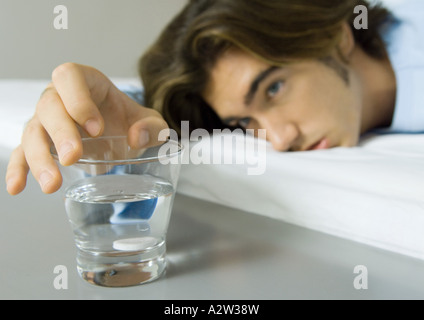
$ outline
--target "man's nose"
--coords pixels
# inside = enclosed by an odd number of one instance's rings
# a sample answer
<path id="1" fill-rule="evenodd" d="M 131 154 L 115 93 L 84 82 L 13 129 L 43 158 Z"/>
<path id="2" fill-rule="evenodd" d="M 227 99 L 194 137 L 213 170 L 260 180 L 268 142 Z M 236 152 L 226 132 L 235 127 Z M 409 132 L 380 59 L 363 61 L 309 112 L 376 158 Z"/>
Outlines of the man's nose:
<path id="1" fill-rule="evenodd" d="M 298 127 L 295 123 L 278 121 L 282 119 L 268 118 L 269 119 L 264 119 L 261 127 L 266 129 L 266 133 L 267 139 L 271 143 L 273 148 L 277 151 L 287 151 L 296 146 L 296 144 L 300 138 L 300 131 Z"/>

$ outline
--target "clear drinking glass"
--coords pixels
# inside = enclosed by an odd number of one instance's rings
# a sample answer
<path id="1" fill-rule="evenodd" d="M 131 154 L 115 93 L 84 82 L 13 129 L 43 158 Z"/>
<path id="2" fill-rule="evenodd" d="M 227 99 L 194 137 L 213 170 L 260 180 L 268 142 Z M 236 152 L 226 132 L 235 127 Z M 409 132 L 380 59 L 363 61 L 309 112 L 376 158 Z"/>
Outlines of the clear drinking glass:
<path id="1" fill-rule="evenodd" d="M 156 147 L 134 150 L 128 146 L 127 137 L 110 137 L 88 138 L 83 139 L 83 156 L 76 164 L 66 167 L 60 166 L 63 179 L 63 188 L 66 212 L 74 234 L 77 251 L 77 268 L 81 277 L 92 284 L 110 287 L 118 287 L 142 284 L 159 278 L 166 270 L 166 235 L 180 169 L 182 148 L 178 142 L 170 140 Z M 52 155 L 58 160 L 56 150 L 52 147 Z"/>

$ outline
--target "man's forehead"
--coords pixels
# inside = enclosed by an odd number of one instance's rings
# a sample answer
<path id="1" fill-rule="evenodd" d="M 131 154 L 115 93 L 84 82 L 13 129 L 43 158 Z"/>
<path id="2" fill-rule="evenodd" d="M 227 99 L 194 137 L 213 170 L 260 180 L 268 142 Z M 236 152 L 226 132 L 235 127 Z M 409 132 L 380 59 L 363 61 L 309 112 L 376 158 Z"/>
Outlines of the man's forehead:
<path id="1" fill-rule="evenodd" d="M 244 103 L 244 95 L 247 93 L 252 82 L 258 73 L 268 67 L 267 64 L 239 49 L 229 49 L 224 52 L 217 60 L 214 66 L 211 70 L 209 80 L 205 89 L 204 94 L 205 100 L 211 104 L 217 104 L 222 105 L 224 101 L 237 99 L 237 102 Z"/>

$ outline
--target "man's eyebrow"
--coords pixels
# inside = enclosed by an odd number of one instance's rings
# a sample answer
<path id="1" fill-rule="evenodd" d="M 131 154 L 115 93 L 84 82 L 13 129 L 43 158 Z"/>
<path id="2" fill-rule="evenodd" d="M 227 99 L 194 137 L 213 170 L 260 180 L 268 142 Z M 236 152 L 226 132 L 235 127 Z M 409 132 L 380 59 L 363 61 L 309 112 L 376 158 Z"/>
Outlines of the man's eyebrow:
<path id="1" fill-rule="evenodd" d="M 251 84 L 251 85 L 248 92 L 245 96 L 245 97 L 244 101 L 246 106 L 250 105 L 258 89 L 261 82 L 263 81 L 276 70 L 280 69 L 280 67 L 275 66 L 271 66 L 271 67 L 265 70 L 258 74 Z"/>

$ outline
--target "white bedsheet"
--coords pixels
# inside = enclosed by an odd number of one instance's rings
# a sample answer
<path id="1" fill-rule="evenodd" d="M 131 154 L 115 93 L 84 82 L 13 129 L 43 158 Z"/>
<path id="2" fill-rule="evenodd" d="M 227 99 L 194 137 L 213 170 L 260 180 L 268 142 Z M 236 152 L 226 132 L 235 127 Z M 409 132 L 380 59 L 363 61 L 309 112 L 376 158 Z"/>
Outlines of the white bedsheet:
<path id="1" fill-rule="evenodd" d="M 234 164 L 228 165 L 187 164 L 183 166 L 177 192 L 192 196 L 298 225 L 418 258 L 424 259 L 424 135 L 385 135 L 383 136 L 372 136 L 362 140 L 359 147 L 297 153 L 279 153 L 271 150 L 268 144 L 266 155 L 266 169 L 262 175 L 247 175 L 249 164 L 241 165 Z M 10 150 L 18 144 L 24 124 L 32 115 L 37 101 L 48 81 L 0 80 L 0 145 Z M 220 153 L 227 154 L 234 151 L 235 146 L 224 145 L 224 149 L 212 150 L 215 156 Z M 117 84 L 136 84 L 138 80 L 118 79 Z M 249 145 L 254 145 L 258 142 L 250 137 L 243 137 Z M 208 146 L 213 144 L 207 138 L 198 143 Z M 221 139 L 219 135 L 212 139 Z"/>
<path id="2" fill-rule="evenodd" d="M 250 212 L 281 220 L 298 225 L 418 258 L 424 259 L 424 135 L 382 135 L 363 138 L 359 147 L 292 153 L 282 153 L 273 151 L 269 145 L 266 155 L 266 169 L 264 174 L 255 176 L 247 174 L 248 165 L 206 165 L 184 165 L 178 188 L 179 192 Z M 213 150 L 214 153 L 233 153 L 234 145 L 225 146 L 219 150 Z M 248 144 L 258 143 L 252 137 L 246 137 Z M 200 142 L 208 146 L 214 143 L 206 139 Z M 211 139 L 222 139 L 219 135 Z"/>

